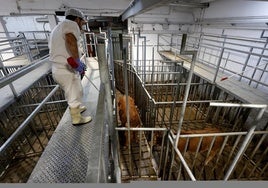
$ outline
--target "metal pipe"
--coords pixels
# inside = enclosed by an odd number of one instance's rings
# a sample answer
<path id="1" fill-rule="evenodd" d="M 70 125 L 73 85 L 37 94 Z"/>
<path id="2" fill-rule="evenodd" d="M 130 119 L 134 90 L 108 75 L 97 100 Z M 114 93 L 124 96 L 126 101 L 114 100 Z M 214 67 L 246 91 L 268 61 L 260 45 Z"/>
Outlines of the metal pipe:
<path id="1" fill-rule="evenodd" d="M 211 47 L 218 48 L 225 48 L 223 49 L 233 51 L 245 54 L 247 54 L 260 57 L 267 58 L 268 58 L 268 55 L 265 55 L 257 53 L 244 51 L 237 49 L 229 47 L 222 47 L 215 45 L 207 43 L 201 43 L 203 44 L 199 46 L 201 47 L 205 47 L 206 45 Z M 228 44 L 227 42 L 226 44 Z M 261 47 L 260 49 L 262 49 Z"/>
<path id="2" fill-rule="evenodd" d="M 10 83 L 8 84 L 15 98 L 18 97 L 18 94 L 14 87 L 12 83 Z M 0 59 L 0 66 L 4 68 L 2 70 L 3 72 L 6 77 L 3 78 L 5 78 L 9 75 L 5 67 L 4 66 L 2 61 Z M 1 80 L 0 82 L 1 84 Z"/>
<path id="3" fill-rule="evenodd" d="M 121 183 L 121 179 L 120 170 L 118 162 L 119 162 L 118 151 L 118 144 L 117 146 L 118 136 L 116 130 L 115 132 L 115 127 L 113 122 L 112 125 L 110 127 L 110 135 L 112 142 L 111 155 L 113 160 L 114 166 L 114 175 L 116 183 Z M 111 28 L 109 28 L 108 31 L 108 40 L 110 59 L 109 58 L 110 62 L 112 71 L 112 76 L 113 80 L 112 81 L 112 85 L 113 95 L 115 96 L 116 91 L 115 90 L 115 82 L 114 77 L 115 79 L 114 66 L 114 59 L 112 39 L 112 35 Z M 117 109 L 117 105 L 115 105 L 115 112 Z"/>
<path id="4" fill-rule="evenodd" d="M 45 63 L 48 62 L 48 57 L 38 62 L 30 64 L 30 65 L 24 67 L 18 71 L 12 73 L 5 77 L 0 78 L 0 88 L 1 88 L 12 82 L 25 75 L 31 71 L 35 69 Z"/>
<path id="5" fill-rule="evenodd" d="M 218 61 L 217 65 L 216 66 L 216 70 L 215 75 L 213 81 L 213 83 L 215 83 L 217 78 L 220 67 L 221 62 L 224 52 L 225 48 L 224 50 L 224 46 L 226 41 L 226 35 L 224 35 L 224 39 L 222 44 L 221 51 Z"/>
<path id="6" fill-rule="evenodd" d="M 150 127 L 152 128 L 146 127 L 129 127 L 131 128 L 123 127 L 116 127 L 115 129 L 119 131 L 131 130 L 136 131 L 167 131 L 167 128 L 162 128 L 158 127 L 160 128 Z"/>
<path id="7" fill-rule="evenodd" d="M 264 104 L 245 104 L 229 103 L 222 103 L 210 102 L 209 106 L 210 104 L 210 106 L 225 107 L 239 107 L 254 108 L 258 108 L 265 109 L 268 105 Z"/>
<path id="8" fill-rule="evenodd" d="M 187 163 L 184 159 L 181 153 L 177 147 L 176 141 L 174 144 L 174 140 L 171 136 L 170 134 L 169 136 L 168 136 L 171 143 L 174 149 L 178 155 L 183 165 L 191 179 L 191 180 L 196 181 L 196 180 L 190 169 L 187 164 Z"/>
<path id="9" fill-rule="evenodd" d="M 255 148 L 252 152 L 249 157 L 249 159 L 253 159 L 254 156 L 257 152 L 262 143 L 267 135 L 263 134 L 261 138 L 257 144 Z M 245 171 L 248 167 L 249 163 L 250 165 L 251 160 L 247 160 L 245 164 L 238 177 L 238 179 L 243 175 Z M 250 177 L 250 175 L 255 171 L 253 170 L 252 170 L 248 177 Z M 259 158 L 260 160 L 262 159 L 260 158 Z M 257 167 L 257 165 L 254 166 Z M 263 154 L 265 155 L 264 152 Z M 256 134 L 256 131 L 255 132 Z"/>
<path id="10" fill-rule="evenodd" d="M 179 54 L 186 55 L 192 55 L 192 59 L 189 73 L 187 81 L 187 85 L 185 90 L 183 103 L 180 115 L 180 117 L 178 125 L 178 132 L 177 134 L 175 144 L 176 142 L 176 147 L 177 147 L 179 139 L 179 137 L 184 116 L 186 108 L 187 102 L 188 97 L 190 89 L 190 85 L 192 78 L 194 68 L 196 59 L 196 56 L 197 52 L 195 51 L 185 51 L 186 41 L 187 35 L 185 34 L 183 34 L 182 38 L 181 49 L 181 53 Z"/>
<path id="11" fill-rule="evenodd" d="M 129 109 L 128 90 L 128 81 L 127 68 L 126 51 L 126 47 L 123 47 L 123 62 L 124 60 L 123 68 L 124 78 L 125 92 L 126 102 L 127 118 L 127 127 L 130 128 L 130 124 Z M 128 128 L 128 138 L 125 139 L 128 139 L 129 146 L 128 148 L 128 152 L 130 169 L 130 173 L 131 177 L 133 175 L 132 166 L 131 148 L 130 132 Z"/>
<path id="12" fill-rule="evenodd" d="M 100 91 L 94 83 L 90 80 L 86 74 L 84 74 L 84 77 L 86 77 L 88 81 L 92 84 L 97 91 Z"/>
<path id="13" fill-rule="evenodd" d="M 242 77 L 250 79 L 250 81 L 254 80 L 253 77 L 249 78 L 249 77 L 243 75 L 243 73 L 250 71 L 250 69 L 246 70 L 245 71 L 246 67 L 251 67 L 249 66 L 243 66 L 243 71 L 241 72 L 234 72 L 232 75 L 221 78 L 220 81 L 223 81 L 232 77 L 236 75 L 240 75 L 240 77 L 239 81 L 241 81 Z M 266 63 L 258 65 L 259 66 L 252 67 L 256 69 L 257 68 L 263 65 L 267 65 L 268 62 L 266 62 Z M 253 82 L 262 83 L 262 85 L 267 85 L 259 81 L 255 81 Z M 263 71 L 264 74 L 265 70 L 265 68 Z"/>
<path id="14" fill-rule="evenodd" d="M 253 126 L 248 133 L 245 138 L 239 150 L 232 163 L 225 176 L 224 179 L 226 182 L 230 177 L 230 176 L 234 169 L 237 164 L 237 163 L 240 159 L 242 155 L 246 149 L 249 143 L 252 138 L 252 136 L 256 127 L 257 126 Z"/>

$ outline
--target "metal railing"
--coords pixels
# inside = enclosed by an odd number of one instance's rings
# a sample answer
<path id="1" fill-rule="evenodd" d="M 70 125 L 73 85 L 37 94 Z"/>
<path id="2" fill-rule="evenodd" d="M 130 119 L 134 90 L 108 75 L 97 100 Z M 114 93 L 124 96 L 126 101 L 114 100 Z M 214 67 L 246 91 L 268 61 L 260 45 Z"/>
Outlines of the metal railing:
<path id="1" fill-rule="evenodd" d="M 48 55 L 48 38 L 49 33 L 47 32 L 30 31 L 24 32 L 19 32 L 19 36 L 10 38 L 5 38 L 1 39 L 0 44 L 0 59 L 1 77 L 8 75 L 10 73 L 14 72 L 22 67 L 31 63 L 35 60 L 42 58 L 43 58 Z"/>
<path id="2" fill-rule="evenodd" d="M 267 50 L 267 38 L 263 36 L 264 31 L 260 31 L 261 34 L 259 38 L 242 37 L 204 33 L 197 33 L 189 35 L 189 39 L 186 45 L 186 49 L 198 50 L 197 59 L 198 63 L 206 65 L 212 69 L 215 75 L 213 81 L 214 83 L 219 73 L 225 75 L 221 79 L 227 79 L 231 77 L 235 78 L 237 80 L 247 84 L 252 87 L 260 90 L 266 92 L 268 87 L 266 77 L 268 75 Z M 175 54 L 179 54 L 180 49 L 181 35 L 165 34 L 158 34 L 158 51 L 171 51 Z"/>
<path id="3" fill-rule="evenodd" d="M 158 169 L 158 178 L 165 180 L 218 180 L 241 179 L 266 179 L 265 171 L 266 171 L 265 159 L 267 156 L 267 149 L 262 147 L 267 139 L 268 134 L 267 130 L 261 131 L 245 130 L 245 124 L 251 110 L 244 104 L 229 93 L 202 79 L 198 75 L 193 75 L 193 81 L 190 85 L 188 98 L 181 128 L 184 129 L 202 130 L 206 127 L 215 127 L 219 128 L 218 132 L 211 134 L 188 134 L 177 137 L 180 133 L 178 127 L 183 101 L 184 94 L 186 90 L 187 71 L 177 68 L 182 64 L 162 61 L 161 65 L 167 67 L 153 66 L 149 66 L 144 69 L 143 65 L 140 67 L 135 66 L 135 62 L 126 64 L 122 61 L 115 61 L 115 74 L 116 86 L 123 93 L 128 93 L 135 99 L 135 103 L 139 110 L 142 122 L 142 128 L 116 128 L 118 132 L 130 131 L 130 133 L 135 132 L 140 135 L 147 135 L 147 139 L 149 148 L 154 148 L 151 152 L 157 154 L 149 156 L 156 159 L 156 169 Z M 188 143 L 194 136 L 200 144 L 212 135 L 214 136 L 209 143 L 207 151 L 201 152 L 197 149 L 191 152 L 178 150 L 176 144 L 181 139 L 188 139 Z M 151 139 L 157 139 L 156 135 L 150 136 L 158 128 L 162 128 L 166 129 L 170 136 L 168 142 L 166 137 L 162 135 L 158 144 L 150 143 Z M 219 152 L 207 165 L 201 164 L 212 154 L 213 143 L 220 138 L 222 138 L 222 142 L 219 148 Z M 129 176 L 130 180 L 143 177 L 145 178 L 144 174 L 135 173 L 134 165 L 130 163 L 127 168 L 132 170 Z M 218 107 L 210 106 L 211 102 L 232 102 L 229 107 Z M 143 160 L 138 158 L 133 159 L 135 155 L 131 149 L 128 161 Z M 247 104 L 254 108 L 261 108 L 263 112 L 267 105 L 261 105 Z M 123 71 L 127 71 L 127 78 L 124 79 Z M 248 173 L 252 167 L 256 171 L 253 173 Z M 140 154 L 143 147 L 138 147 L 137 150 Z M 142 80 L 143 76 L 144 72 L 146 75 L 146 80 Z M 162 156 L 160 161 L 155 156 Z M 127 91 L 123 85 L 127 83 Z M 143 170 L 138 168 L 137 173 Z M 137 73 L 136 70 L 143 70 Z M 131 147 L 135 147 L 134 142 Z M 240 171 L 242 165 L 243 172 Z M 170 76 L 165 75 L 169 72 Z M 176 143 L 176 137 L 179 138 Z M 257 157 L 261 154 L 261 158 Z"/>
<path id="4" fill-rule="evenodd" d="M 64 99 L 64 94 L 54 82 L 51 75 L 44 75 L 25 91 L 19 97 L 20 101 L 15 101 L 3 110 L 1 110 L 0 137 L 0 153 L 1 157 L 0 164 L 0 179 L 4 178 L 11 164 L 15 161 L 23 161 L 33 157 L 40 157 L 66 109 L 68 103 Z M 24 177 L 30 176 L 30 169 L 34 167 L 34 164 L 30 164 L 25 172 Z M 13 81 L 11 79 L 3 81 L 7 84 Z M 14 173 L 21 173 L 19 170 Z"/>
<path id="5" fill-rule="evenodd" d="M 18 97 L 18 94 L 16 90 L 13 85 L 13 82 L 18 79 L 27 74 L 33 70 L 37 68 L 42 65 L 48 61 L 47 59 L 44 59 L 38 62 L 34 63 L 33 63 L 29 65 L 25 66 L 18 71 L 16 71 L 10 74 L 8 74 L 4 77 L 0 78 L 0 89 L 6 86 L 9 86 L 11 89 L 14 96 L 14 98 Z"/>

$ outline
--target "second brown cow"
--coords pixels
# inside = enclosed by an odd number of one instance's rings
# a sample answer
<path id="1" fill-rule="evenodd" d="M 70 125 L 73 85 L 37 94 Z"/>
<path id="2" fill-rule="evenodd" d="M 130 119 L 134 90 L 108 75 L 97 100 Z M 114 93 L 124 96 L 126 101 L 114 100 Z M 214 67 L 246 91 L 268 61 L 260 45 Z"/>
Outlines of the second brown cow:
<path id="1" fill-rule="evenodd" d="M 179 138 L 178 147 L 178 149 L 182 152 L 184 151 L 189 152 L 201 152 L 208 151 L 211 146 L 214 136 L 204 136 L 201 142 L 201 144 L 199 150 L 197 151 L 198 147 L 201 137 L 197 136 L 199 137 L 183 138 Z M 207 158 L 204 164 L 207 165 L 214 157 L 217 153 L 221 147 L 223 143 L 224 139 L 222 136 L 216 136 L 215 140 L 212 147 L 208 157 Z M 210 127 L 207 127 L 207 128 L 195 130 L 181 130 L 181 135 L 199 134 L 214 133 L 219 133 L 221 132 L 219 129 Z M 187 139 L 189 139 L 188 143 L 187 144 Z M 187 146 L 187 148 L 184 147 Z"/>

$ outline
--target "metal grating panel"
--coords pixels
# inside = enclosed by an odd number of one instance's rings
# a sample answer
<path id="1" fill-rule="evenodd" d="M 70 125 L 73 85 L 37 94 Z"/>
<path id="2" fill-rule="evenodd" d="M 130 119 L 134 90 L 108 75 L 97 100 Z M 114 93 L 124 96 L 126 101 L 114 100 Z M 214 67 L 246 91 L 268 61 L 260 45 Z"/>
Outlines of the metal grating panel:
<path id="1" fill-rule="evenodd" d="M 93 148 L 95 143 L 92 139 L 95 131 L 94 131 L 97 127 L 94 122 L 94 116 L 92 122 L 89 123 L 82 126 L 72 126 L 69 114 L 69 110 L 67 110 L 64 115 L 58 127 L 52 137 L 48 145 L 37 164 L 28 181 L 30 183 L 74 183 L 85 182 L 87 170 L 88 157 L 89 157 L 91 148 Z"/>

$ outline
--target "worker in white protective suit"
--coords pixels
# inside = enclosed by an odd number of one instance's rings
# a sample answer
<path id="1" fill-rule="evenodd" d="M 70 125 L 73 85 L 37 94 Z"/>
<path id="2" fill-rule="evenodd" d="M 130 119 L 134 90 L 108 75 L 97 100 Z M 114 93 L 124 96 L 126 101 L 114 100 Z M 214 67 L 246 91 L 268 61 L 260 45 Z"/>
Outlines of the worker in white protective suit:
<path id="1" fill-rule="evenodd" d="M 84 74 L 86 66 L 80 59 L 78 47 L 78 42 L 81 34 L 82 26 L 87 22 L 85 22 L 83 13 L 80 10 L 71 8 L 65 12 L 65 19 L 54 28 L 51 32 L 49 44 L 50 54 L 50 60 L 52 63 L 52 74 L 53 78 L 60 86 L 64 91 L 66 100 L 67 100 L 73 125 L 79 125 L 87 123 L 92 120 L 91 116 L 82 116 L 81 113 L 86 110 L 86 106 L 82 105 L 83 90 L 81 82 L 81 74 Z"/>

